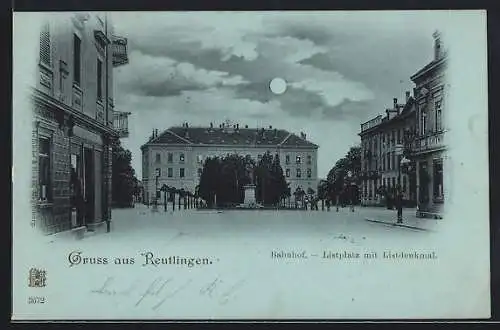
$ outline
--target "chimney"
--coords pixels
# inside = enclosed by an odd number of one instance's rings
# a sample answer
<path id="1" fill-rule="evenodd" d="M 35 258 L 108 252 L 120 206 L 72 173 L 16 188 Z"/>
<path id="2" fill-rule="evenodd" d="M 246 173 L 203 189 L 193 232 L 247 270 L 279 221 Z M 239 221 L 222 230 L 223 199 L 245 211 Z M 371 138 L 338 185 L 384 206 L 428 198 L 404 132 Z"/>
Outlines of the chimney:
<path id="1" fill-rule="evenodd" d="M 269 129 L 272 129 L 272 125 L 271 126 L 270 124 Z"/>
<path id="2" fill-rule="evenodd" d="M 441 39 L 441 35 L 439 31 L 435 31 L 433 34 L 434 42 L 434 60 L 438 60 L 442 58 L 443 52 Z"/>
<path id="3" fill-rule="evenodd" d="M 278 136 L 277 131 L 276 127 L 275 129 L 274 127 L 274 134 L 276 138 Z"/>
<path id="4" fill-rule="evenodd" d="M 398 108 L 397 107 L 397 100 L 398 102 L 397 98 L 393 98 L 394 109 Z"/>
<path id="5" fill-rule="evenodd" d="M 213 122 L 210 122 L 210 128 L 213 128 Z"/>
<path id="6" fill-rule="evenodd" d="M 245 125 L 245 128 L 248 129 L 248 125 Z"/>
<path id="7" fill-rule="evenodd" d="M 406 93 L 406 103 L 409 101 L 410 97 L 410 91 L 406 91 L 405 95 Z"/>
<path id="8" fill-rule="evenodd" d="M 236 129 L 239 129 L 239 124 L 236 124 Z"/>

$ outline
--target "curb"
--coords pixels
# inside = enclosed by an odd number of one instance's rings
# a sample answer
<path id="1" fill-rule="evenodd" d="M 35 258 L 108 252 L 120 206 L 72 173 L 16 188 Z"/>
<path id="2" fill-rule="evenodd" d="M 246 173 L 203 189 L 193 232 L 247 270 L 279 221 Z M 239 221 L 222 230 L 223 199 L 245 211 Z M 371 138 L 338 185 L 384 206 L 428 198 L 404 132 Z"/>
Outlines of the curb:
<path id="1" fill-rule="evenodd" d="M 365 218 L 365 220 L 371 222 L 378 223 L 390 226 L 407 228 L 422 231 L 431 231 L 431 230 L 409 225 L 395 223 L 384 221 L 377 220 L 368 218 Z"/>

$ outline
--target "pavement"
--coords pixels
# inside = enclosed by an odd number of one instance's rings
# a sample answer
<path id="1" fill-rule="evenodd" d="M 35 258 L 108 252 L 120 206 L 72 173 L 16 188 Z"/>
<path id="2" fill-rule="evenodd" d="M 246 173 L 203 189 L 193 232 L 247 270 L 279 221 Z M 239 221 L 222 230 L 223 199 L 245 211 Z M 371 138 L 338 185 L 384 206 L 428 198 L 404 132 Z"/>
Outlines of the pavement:
<path id="1" fill-rule="evenodd" d="M 416 217 L 416 208 L 407 208 L 403 209 L 403 223 L 399 224 L 397 222 L 397 210 L 390 210 L 380 207 L 361 207 L 361 209 L 366 209 L 366 215 L 364 216 L 364 220 L 382 225 L 404 228 L 415 230 L 430 231 L 435 231 L 440 224 L 445 220 L 442 219 L 422 218 Z"/>

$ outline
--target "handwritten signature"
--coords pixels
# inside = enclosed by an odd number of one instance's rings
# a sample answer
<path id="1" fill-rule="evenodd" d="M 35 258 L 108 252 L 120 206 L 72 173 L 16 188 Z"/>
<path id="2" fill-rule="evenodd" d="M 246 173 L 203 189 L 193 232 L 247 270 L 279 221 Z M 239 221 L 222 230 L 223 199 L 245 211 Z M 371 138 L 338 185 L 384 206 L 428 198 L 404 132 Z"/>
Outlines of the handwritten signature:
<path id="1" fill-rule="evenodd" d="M 213 280 L 206 282 L 202 282 L 201 286 L 197 285 L 192 279 L 177 280 L 173 277 L 165 278 L 160 276 L 155 278 L 142 290 L 138 290 L 137 280 L 124 288 L 119 288 L 114 277 L 107 277 L 103 283 L 96 289 L 91 290 L 92 293 L 110 296 L 130 297 L 135 292 L 139 292 L 133 303 L 135 307 L 145 304 L 150 304 L 152 310 L 157 311 L 167 300 L 172 298 L 181 292 L 189 289 L 201 296 L 214 300 L 221 305 L 227 304 L 231 299 L 235 298 L 238 291 L 245 283 L 245 279 L 234 282 L 228 282 L 218 277 Z"/>

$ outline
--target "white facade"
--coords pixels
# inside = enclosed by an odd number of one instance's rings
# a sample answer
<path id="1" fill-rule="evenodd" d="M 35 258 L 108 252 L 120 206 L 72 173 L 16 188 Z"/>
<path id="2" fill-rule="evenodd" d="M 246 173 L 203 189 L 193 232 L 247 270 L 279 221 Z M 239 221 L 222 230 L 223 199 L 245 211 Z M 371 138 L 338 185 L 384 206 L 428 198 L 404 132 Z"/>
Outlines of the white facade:
<path id="1" fill-rule="evenodd" d="M 199 183 L 204 159 L 215 156 L 224 156 L 228 154 L 250 155 L 257 162 L 260 156 L 269 151 L 273 156 L 278 153 L 283 172 L 292 192 L 299 186 L 304 189 L 312 188 L 316 191 L 318 182 L 317 163 L 317 148 L 303 147 L 254 146 L 216 145 L 155 144 L 143 147 L 143 180 L 146 200 L 153 200 L 155 190 L 165 184 L 179 189 L 183 188 L 194 193 L 196 187 Z M 158 179 L 158 187 L 155 176 L 157 168 L 161 170 Z"/>

